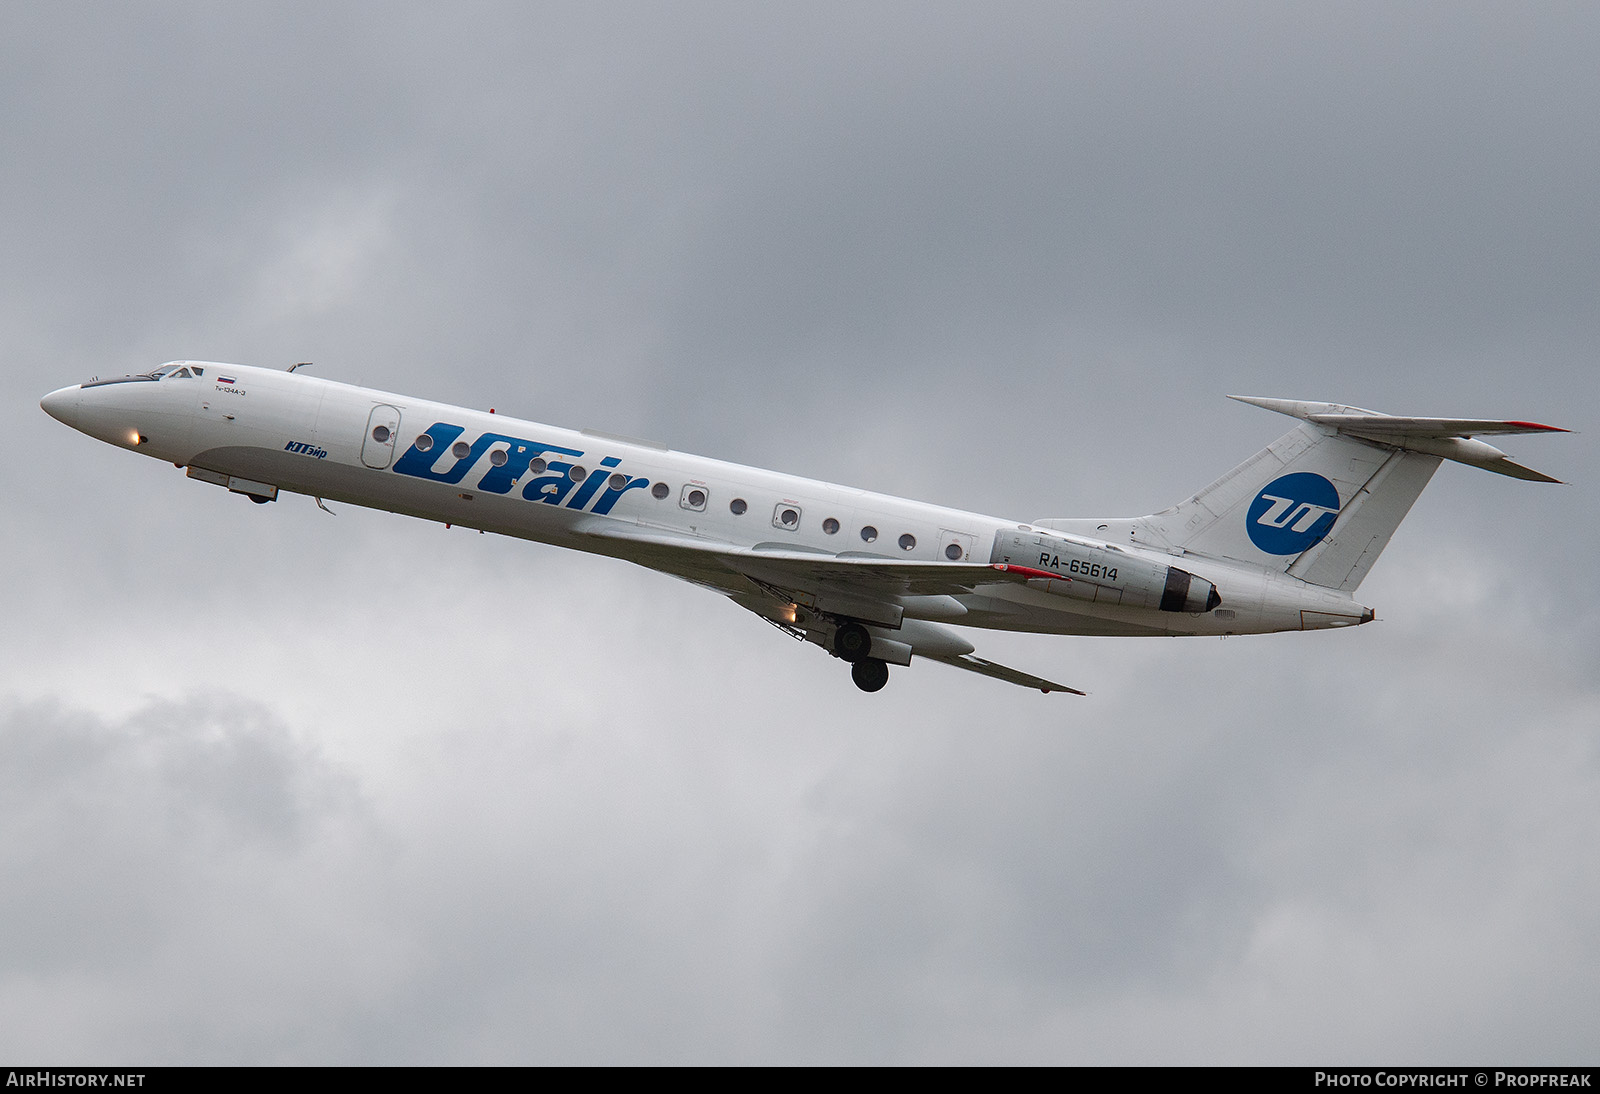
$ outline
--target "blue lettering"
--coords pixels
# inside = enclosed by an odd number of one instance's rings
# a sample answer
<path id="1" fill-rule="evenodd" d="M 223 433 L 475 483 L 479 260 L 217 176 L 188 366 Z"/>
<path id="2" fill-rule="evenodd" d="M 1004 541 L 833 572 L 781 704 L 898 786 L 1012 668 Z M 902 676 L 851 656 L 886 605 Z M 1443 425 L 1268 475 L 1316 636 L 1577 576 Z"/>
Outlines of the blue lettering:
<path id="1" fill-rule="evenodd" d="M 615 467 L 619 461 L 614 458 L 606 458 L 601 461 L 601 467 L 591 472 L 574 495 L 571 501 L 567 503 L 567 508 L 582 509 L 607 478 L 605 468 Z"/>
<path id="2" fill-rule="evenodd" d="M 509 458 L 506 465 L 491 470 L 480 485 L 481 489 L 498 493 L 509 493 L 512 479 L 525 468 L 532 455 L 542 449 L 531 442 L 499 433 L 483 433 L 472 445 L 468 453 L 443 472 L 434 471 L 434 465 L 440 457 L 421 451 L 414 443 L 394 466 L 396 472 L 430 480 L 458 485 L 470 470 L 495 443 L 506 442 L 517 452 L 522 453 L 520 466 L 513 472 L 514 463 Z M 463 427 L 436 422 L 427 432 L 441 453 L 463 432 Z"/>
<path id="3" fill-rule="evenodd" d="M 425 451 L 413 444 L 396 463 L 393 470 L 398 473 L 429 480 L 454 484 L 460 482 L 482 451 L 476 445 L 469 456 L 457 461 L 447 472 L 437 473 L 432 469 L 440 457 L 448 452 L 453 441 L 465 431 L 462 427 L 441 422 L 433 424 L 426 433 L 433 440 L 433 447 Z M 482 448 L 489 447 L 480 437 Z"/>
<path id="4" fill-rule="evenodd" d="M 649 478 L 629 478 L 624 486 L 620 489 L 608 487 L 591 512 L 600 515 L 608 514 L 622 495 L 629 490 L 649 486 Z"/>
<path id="5" fill-rule="evenodd" d="M 507 463 L 493 468 L 479 481 L 479 488 L 485 492 L 500 494 L 508 494 L 518 478 L 527 470 L 532 459 L 546 451 L 576 457 L 582 456 L 582 452 L 548 445 L 508 438 L 511 442 L 507 452 Z"/>
<path id="6" fill-rule="evenodd" d="M 597 497 L 592 512 L 603 515 L 609 513 L 626 492 L 650 486 L 649 478 L 627 477 L 620 487 L 611 485 L 611 470 L 623 462 L 618 456 L 599 459 L 597 468 L 578 484 L 570 475 L 584 452 L 497 433 L 486 433 L 478 437 L 464 456 L 457 457 L 441 470 L 437 466 L 447 455 L 454 456 L 454 446 L 465 431 L 464 427 L 437 421 L 426 432 L 432 443 L 425 451 L 413 443 L 396 462 L 392 470 L 409 476 L 454 485 L 461 483 L 474 465 L 497 443 L 506 443 L 506 462 L 490 468 L 479 481 L 476 488 L 486 493 L 505 495 L 511 493 L 536 457 L 555 455 L 566 457 L 571 461 L 551 460 L 542 473 L 522 483 L 522 499 L 581 510 Z M 287 448 L 323 455 L 321 450 L 293 441 Z"/>
<path id="7" fill-rule="evenodd" d="M 525 486 L 522 493 L 523 499 L 560 505 L 575 484 L 567 473 L 571 469 L 571 465 L 555 460 L 548 465 L 549 474 L 532 479 Z"/>

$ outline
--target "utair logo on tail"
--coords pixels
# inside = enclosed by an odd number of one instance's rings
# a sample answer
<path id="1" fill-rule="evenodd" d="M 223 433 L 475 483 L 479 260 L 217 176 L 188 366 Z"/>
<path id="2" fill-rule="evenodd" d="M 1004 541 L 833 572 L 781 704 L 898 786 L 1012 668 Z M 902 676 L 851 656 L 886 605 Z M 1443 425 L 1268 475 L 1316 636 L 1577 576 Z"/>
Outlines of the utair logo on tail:
<path id="1" fill-rule="evenodd" d="M 1265 553 L 1276 555 L 1300 554 L 1322 540 L 1333 526 L 1340 508 L 1338 492 L 1330 481 L 1318 474 L 1303 472 L 1281 476 L 1262 488 L 1250 506 L 1246 518 L 1246 527 L 1250 540 Z"/>

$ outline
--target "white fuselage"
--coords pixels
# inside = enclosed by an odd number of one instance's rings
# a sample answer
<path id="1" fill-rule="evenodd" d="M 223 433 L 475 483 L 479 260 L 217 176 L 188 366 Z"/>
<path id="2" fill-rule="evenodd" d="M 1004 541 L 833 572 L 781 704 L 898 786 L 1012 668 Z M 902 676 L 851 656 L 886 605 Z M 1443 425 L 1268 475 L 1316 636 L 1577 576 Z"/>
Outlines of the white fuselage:
<path id="1" fill-rule="evenodd" d="M 1128 543 L 1108 544 L 1012 521 L 711 459 L 597 431 L 576 431 L 292 373 L 243 366 L 182 362 L 158 380 L 130 379 L 64 388 L 44 398 L 49 413 L 91 436 L 187 468 L 190 475 L 260 497 L 275 496 L 278 489 L 636 561 L 720 590 L 749 606 L 749 584 L 715 567 L 661 561 L 626 538 L 596 533 L 612 526 L 729 547 L 930 562 L 995 563 L 1039 571 L 1035 580 L 987 584 L 964 596 L 904 597 L 905 616 L 980 627 L 1062 634 L 1125 635 L 1239 634 L 1345 626 L 1372 618 L 1350 595 L 1230 559 L 1168 553 Z M 1172 612 L 1060 594 L 1066 566 L 1050 567 L 1051 545 L 1113 551 L 1142 566 L 1179 566 L 1214 585 L 1221 604 L 1214 610 Z M 1018 535 L 1039 545 L 1039 558 L 1016 557 Z M 997 557 L 1001 541 L 1014 544 L 1008 558 Z"/>

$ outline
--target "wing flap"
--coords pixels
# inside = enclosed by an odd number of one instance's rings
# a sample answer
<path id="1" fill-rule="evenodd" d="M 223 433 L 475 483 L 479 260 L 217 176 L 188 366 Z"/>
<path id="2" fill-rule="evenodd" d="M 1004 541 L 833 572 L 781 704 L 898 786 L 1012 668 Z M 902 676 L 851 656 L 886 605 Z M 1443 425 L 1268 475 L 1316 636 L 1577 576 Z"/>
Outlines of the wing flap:
<path id="1" fill-rule="evenodd" d="M 1087 694 L 1083 691 L 1058 683 L 970 654 L 928 658 L 941 663 L 1046 693 L 1055 692 L 1065 692 L 1082 696 Z"/>
<path id="2" fill-rule="evenodd" d="M 711 560 L 730 571 L 775 587 L 829 591 L 889 602 L 901 596 L 962 595 L 986 584 L 1026 582 L 1026 576 L 1012 567 L 983 563 L 966 563 L 835 555 L 777 548 L 765 542 L 754 548 L 741 548 L 665 530 L 651 529 L 609 518 L 592 518 L 577 525 L 578 534 L 640 547 L 643 554 L 675 554 L 702 563 Z"/>

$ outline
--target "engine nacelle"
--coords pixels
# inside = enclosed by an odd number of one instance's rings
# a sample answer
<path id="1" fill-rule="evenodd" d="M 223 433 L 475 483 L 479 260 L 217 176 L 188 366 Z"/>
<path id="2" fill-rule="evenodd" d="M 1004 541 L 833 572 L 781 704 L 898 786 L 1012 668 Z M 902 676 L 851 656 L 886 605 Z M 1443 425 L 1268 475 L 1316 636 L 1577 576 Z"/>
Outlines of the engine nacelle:
<path id="1" fill-rule="evenodd" d="M 1216 608 L 1221 602 L 1220 596 L 1213 584 L 1177 567 L 1168 567 L 1159 609 L 1163 611 L 1194 613 L 1204 613 Z"/>
<path id="2" fill-rule="evenodd" d="M 1212 610 L 1222 602 L 1214 584 L 1189 572 L 1125 551 L 1118 547 L 1036 532 L 1019 530 L 998 532 L 991 554 L 991 563 L 1028 574 L 1027 586 L 1049 593 L 1092 602 L 1196 614 Z"/>

